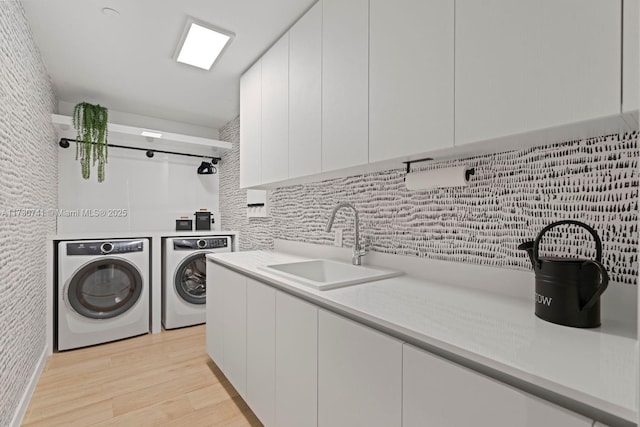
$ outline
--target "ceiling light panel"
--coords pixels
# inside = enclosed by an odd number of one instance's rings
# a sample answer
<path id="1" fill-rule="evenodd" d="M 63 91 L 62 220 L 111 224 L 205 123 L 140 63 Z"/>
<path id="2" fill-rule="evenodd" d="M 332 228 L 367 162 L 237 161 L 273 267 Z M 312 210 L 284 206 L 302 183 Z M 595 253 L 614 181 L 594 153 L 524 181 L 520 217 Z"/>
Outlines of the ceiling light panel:
<path id="1" fill-rule="evenodd" d="M 156 138 L 160 138 L 162 137 L 162 133 L 157 131 L 148 130 L 144 129 L 146 130 L 142 130 L 141 135 L 147 137 Z"/>
<path id="2" fill-rule="evenodd" d="M 179 46 L 181 46 L 176 59 L 179 62 L 191 65 L 202 69 L 209 70 L 231 39 L 233 35 L 217 29 L 210 28 L 200 23 L 189 20 L 187 26 L 183 39 Z"/>

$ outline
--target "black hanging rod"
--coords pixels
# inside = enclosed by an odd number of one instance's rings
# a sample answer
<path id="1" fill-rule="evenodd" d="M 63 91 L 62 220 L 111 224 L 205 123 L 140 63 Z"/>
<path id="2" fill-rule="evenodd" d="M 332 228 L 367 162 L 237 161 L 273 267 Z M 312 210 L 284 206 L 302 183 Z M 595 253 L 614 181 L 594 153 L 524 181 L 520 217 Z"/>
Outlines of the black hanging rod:
<path id="1" fill-rule="evenodd" d="M 127 149 L 140 151 L 144 151 L 147 153 L 147 157 L 153 157 L 153 153 L 158 153 L 178 155 L 191 157 L 204 158 L 208 158 L 212 159 L 212 163 L 215 164 L 221 160 L 221 158 L 207 155 L 201 155 L 169 151 L 136 147 L 125 146 L 116 144 L 110 144 L 110 143 L 106 146 L 110 147 Z M 60 147 L 64 148 L 68 148 L 70 146 L 70 142 L 79 142 L 75 139 L 67 138 L 61 138 L 59 143 Z M 79 141 L 82 143 L 84 141 Z"/>

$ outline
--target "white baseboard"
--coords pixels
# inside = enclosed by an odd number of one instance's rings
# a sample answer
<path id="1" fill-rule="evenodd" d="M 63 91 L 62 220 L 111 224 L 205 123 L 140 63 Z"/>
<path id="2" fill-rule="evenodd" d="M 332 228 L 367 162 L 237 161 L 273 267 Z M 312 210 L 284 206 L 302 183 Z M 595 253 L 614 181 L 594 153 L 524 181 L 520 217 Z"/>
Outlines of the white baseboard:
<path id="1" fill-rule="evenodd" d="M 10 424 L 11 427 L 19 427 L 22 423 L 25 414 L 34 391 L 44 367 L 49 353 L 47 346 L 44 347 L 38 363 L 23 394 L 17 409 Z"/>

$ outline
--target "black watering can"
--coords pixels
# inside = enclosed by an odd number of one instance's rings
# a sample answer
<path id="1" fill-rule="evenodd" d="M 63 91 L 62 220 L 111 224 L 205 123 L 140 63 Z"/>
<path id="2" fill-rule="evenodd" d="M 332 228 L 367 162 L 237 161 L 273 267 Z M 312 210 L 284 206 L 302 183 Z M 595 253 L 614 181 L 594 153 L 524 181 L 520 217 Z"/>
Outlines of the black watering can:
<path id="1" fill-rule="evenodd" d="M 535 315 L 542 319 L 557 324 L 575 327 L 588 328 L 600 326 L 600 297 L 607 287 L 609 278 L 605 269 L 601 263 L 602 257 L 602 243 L 595 230 L 582 222 L 571 220 L 563 220 L 551 224 L 542 229 L 534 241 L 525 242 L 519 245 L 518 249 L 527 251 L 535 272 Z M 553 227 L 567 224 L 579 226 L 587 230 L 595 240 L 596 246 L 596 260 L 590 260 L 551 257 L 539 258 L 539 247 L 543 235 Z"/>

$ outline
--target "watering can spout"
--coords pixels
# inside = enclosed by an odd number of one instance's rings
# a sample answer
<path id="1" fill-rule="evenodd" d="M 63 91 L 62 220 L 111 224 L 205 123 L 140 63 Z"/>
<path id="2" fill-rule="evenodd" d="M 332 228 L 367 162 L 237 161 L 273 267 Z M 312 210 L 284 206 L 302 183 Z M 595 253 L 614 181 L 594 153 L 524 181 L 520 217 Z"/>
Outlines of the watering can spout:
<path id="1" fill-rule="evenodd" d="M 533 251 L 534 245 L 534 241 L 529 241 L 523 243 L 518 246 L 518 250 L 522 250 L 526 251 L 528 255 L 533 267 L 535 268 L 534 253 L 534 249 Z"/>

